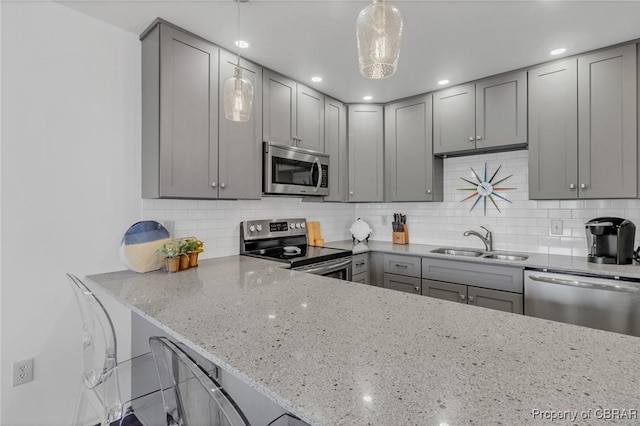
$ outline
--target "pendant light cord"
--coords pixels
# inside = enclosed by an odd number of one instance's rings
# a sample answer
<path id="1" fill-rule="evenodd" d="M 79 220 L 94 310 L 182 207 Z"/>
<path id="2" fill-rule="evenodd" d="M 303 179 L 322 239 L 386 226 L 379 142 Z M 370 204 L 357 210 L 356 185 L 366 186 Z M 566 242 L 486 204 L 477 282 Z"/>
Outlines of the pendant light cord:
<path id="1" fill-rule="evenodd" d="M 236 42 L 237 48 L 237 67 L 240 67 L 240 4 L 241 0 L 236 0 L 238 5 L 237 8 L 237 38 Z"/>

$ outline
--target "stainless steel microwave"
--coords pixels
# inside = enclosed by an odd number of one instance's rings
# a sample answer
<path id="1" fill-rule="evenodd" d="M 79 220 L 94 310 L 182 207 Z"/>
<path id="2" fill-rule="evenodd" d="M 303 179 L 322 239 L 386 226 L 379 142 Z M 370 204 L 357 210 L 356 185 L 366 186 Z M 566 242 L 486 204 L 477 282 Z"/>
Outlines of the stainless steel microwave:
<path id="1" fill-rule="evenodd" d="M 271 142 L 264 142 L 263 169 L 263 192 L 267 194 L 324 196 L 329 195 L 329 155 L 322 153 L 290 146 L 275 144 Z"/>

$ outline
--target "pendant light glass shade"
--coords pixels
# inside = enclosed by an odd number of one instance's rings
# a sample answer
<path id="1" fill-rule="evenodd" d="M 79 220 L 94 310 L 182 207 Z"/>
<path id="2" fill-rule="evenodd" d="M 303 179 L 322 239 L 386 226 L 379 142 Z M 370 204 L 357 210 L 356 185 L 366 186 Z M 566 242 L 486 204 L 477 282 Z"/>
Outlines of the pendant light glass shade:
<path id="1" fill-rule="evenodd" d="M 225 114 L 225 118 L 232 121 L 245 122 L 250 119 L 254 90 L 253 85 L 248 79 L 243 78 L 242 73 L 242 69 L 240 66 L 240 55 L 238 50 L 237 64 L 234 72 L 234 76 L 226 79 L 223 86 L 223 91 Z M 240 3 L 249 0 L 234 0 L 238 2 L 237 13 L 237 40 L 240 41 Z"/>
<path id="2" fill-rule="evenodd" d="M 249 120 L 252 106 L 254 88 L 252 83 L 247 79 L 243 78 L 242 73 L 242 68 L 236 65 L 234 76 L 226 79 L 223 87 L 224 99 L 225 117 L 232 121 L 244 122 Z"/>
<path id="3" fill-rule="evenodd" d="M 401 14 L 397 8 L 383 0 L 374 0 L 373 3 L 364 8 L 360 13 L 357 19 L 357 41 L 360 73 L 365 77 L 372 79 L 379 79 L 388 77 L 394 74 L 397 68 L 400 50 L 403 23 Z"/>

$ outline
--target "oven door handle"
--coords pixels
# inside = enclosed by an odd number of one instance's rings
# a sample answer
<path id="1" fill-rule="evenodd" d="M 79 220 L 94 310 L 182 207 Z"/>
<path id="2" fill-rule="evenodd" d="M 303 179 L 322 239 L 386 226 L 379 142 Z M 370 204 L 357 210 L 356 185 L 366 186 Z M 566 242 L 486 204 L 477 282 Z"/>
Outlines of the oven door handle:
<path id="1" fill-rule="evenodd" d="M 311 168 L 311 177 L 312 177 L 311 181 L 313 181 L 313 171 L 314 167 L 317 167 L 318 171 L 318 181 L 314 189 L 314 192 L 318 192 L 322 182 L 322 167 L 320 161 L 318 157 L 315 157 Z"/>
<path id="2" fill-rule="evenodd" d="M 294 268 L 294 270 L 315 274 L 324 274 L 334 272 L 349 266 L 352 264 L 352 261 L 349 257 L 349 259 L 338 263 L 334 263 L 313 268 L 306 269 L 302 268 Z"/>

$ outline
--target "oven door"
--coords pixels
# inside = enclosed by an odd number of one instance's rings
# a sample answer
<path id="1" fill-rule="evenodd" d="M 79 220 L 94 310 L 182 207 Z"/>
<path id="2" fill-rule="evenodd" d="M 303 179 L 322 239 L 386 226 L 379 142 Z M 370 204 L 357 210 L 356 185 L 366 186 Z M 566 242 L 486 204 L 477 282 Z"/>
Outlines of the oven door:
<path id="1" fill-rule="evenodd" d="M 352 279 L 352 257 L 348 257 L 307 265 L 295 268 L 293 270 L 315 274 L 339 279 L 349 281 Z"/>
<path id="2" fill-rule="evenodd" d="M 329 195 L 328 179 L 329 163 L 329 158 L 327 154 L 265 142 L 264 159 L 264 193 L 269 194 L 300 195 L 307 195 L 322 196 Z"/>

